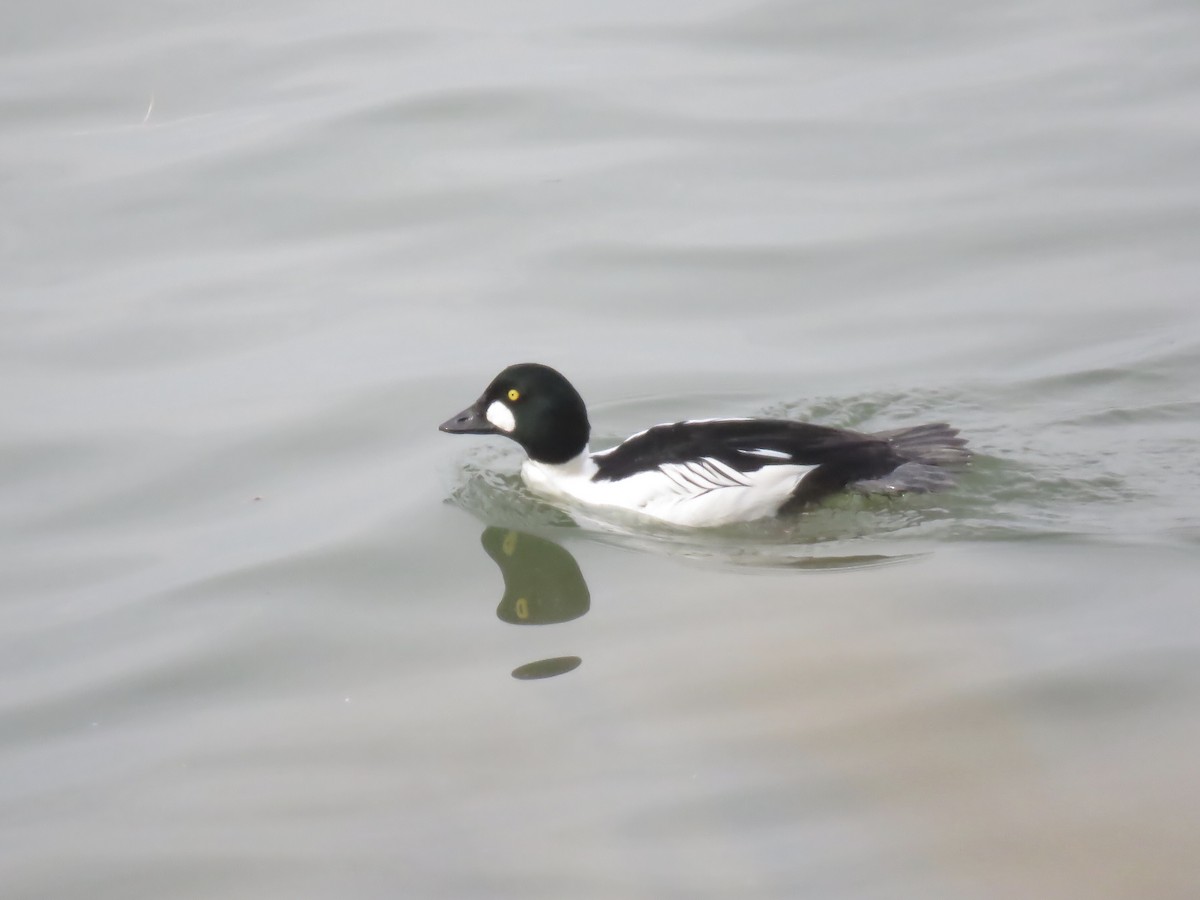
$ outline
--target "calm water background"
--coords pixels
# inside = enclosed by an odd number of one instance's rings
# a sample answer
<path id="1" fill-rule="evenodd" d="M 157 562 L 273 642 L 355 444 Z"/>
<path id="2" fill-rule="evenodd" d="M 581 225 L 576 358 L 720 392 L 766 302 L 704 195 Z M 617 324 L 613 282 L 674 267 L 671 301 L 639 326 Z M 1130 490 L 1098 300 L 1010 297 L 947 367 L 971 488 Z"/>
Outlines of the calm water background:
<path id="1" fill-rule="evenodd" d="M 1200 893 L 1200 615 L 1200 6 L 1189 2 L 664 3 L 52 2 L 0 13 L 0 877 L 4 897 L 508 897 L 1185 898 Z M 962 427 L 982 456 L 958 493 L 896 504 L 839 503 L 794 525 L 618 540 L 573 527 L 520 492 L 512 449 L 435 432 L 505 364 L 529 358 L 562 367 L 592 403 L 599 442 L 675 417 L 771 411 L 879 429 L 944 418 Z M 558 678 L 515 680 L 519 665 L 565 655 L 583 662 Z M 525 570 L 499 569 L 532 534 L 551 541 Z"/>

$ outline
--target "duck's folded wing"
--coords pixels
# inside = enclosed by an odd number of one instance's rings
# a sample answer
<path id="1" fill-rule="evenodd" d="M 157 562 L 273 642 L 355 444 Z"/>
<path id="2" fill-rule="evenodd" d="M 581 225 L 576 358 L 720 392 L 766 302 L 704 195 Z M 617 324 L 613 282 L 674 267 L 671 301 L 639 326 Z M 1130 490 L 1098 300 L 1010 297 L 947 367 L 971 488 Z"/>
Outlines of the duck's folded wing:
<path id="1" fill-rule="evenodd" d="M 594 480 L 620 480 L 641 472 L 687 466 L 701 460 L 715 461 L 728 470 L 724 475 L 756 472 L 768 466 L 817 466 L 835 463 L 839 469 L 853 469 L 858 477 L 867 478 L 888 472 L 900 462 L 888 439 L 836 428 L 780 419 L 718 419 L 658 425 L 632 437 L 616 447 L 593 455 L 598 469 Z"/>

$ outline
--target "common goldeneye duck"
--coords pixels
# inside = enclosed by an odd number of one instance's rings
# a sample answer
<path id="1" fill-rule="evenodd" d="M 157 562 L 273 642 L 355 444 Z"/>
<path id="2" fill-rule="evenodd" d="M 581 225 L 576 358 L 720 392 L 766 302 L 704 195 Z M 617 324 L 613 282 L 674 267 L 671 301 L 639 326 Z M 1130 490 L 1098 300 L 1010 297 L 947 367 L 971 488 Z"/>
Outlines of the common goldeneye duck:
<path id="1" fill-rule="evenodd" d="M 892 494 L 938 490 L 953 485 L 952 472 L 968 463 L 971 455 L 956 430 L 942 422 L 870 434 L 784 419 L 746 418 L 696 420 L 656 425 L 605 451 L 589 451 L 590 426 L 584 401 L 564 375 L 545 365 L 528 363 L 509 366 L 497 376 L 475 403 L 439 426 L 442 432 L 461 434 L 501 434 L 518 442 L 529 456 L 522 466 L 522 479 L 534 491 L 550 498 L 630 511 L 680 526 L 713 526 L 799 511 L 843 489 Z"/>

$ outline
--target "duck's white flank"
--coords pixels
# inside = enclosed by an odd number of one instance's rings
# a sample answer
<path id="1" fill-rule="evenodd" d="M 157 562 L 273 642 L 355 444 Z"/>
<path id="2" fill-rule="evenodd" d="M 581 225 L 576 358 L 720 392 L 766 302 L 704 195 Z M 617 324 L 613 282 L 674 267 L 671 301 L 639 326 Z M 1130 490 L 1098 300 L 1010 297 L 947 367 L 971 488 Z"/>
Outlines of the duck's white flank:
<path id="1" fill-rule="evenodd" d="M 813 466 L 770 465 L 751 472 L 739 472 L 715 459 L 703 458 L 683 463 L 670 463 L 617 480 L 593 481 L 598 468 L 587 448 L 569 462 L 556 465 L 526 460 L 522 467 L 522 478 L 531 490 L 548 497 L 573 500 L 588 505 L 623 509 L 682 526 L 719 525 L 773 515 L 789 498 L 801 479 Z"/>

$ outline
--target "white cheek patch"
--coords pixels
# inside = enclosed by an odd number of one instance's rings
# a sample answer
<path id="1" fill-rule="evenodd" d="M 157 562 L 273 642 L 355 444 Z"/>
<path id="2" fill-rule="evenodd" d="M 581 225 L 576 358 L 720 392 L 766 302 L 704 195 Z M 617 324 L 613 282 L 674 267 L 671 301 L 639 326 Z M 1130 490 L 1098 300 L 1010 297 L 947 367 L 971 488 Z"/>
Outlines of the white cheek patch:
<path id="1" fill-rule="evenodd" d="M 515 418 L 510 408 L 498 400 L 492 402 L 486 410 L 486 417 L 489 422 L 501 431 L 507 433 L 512 433 L 516 426 Z"/>

